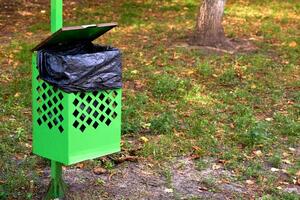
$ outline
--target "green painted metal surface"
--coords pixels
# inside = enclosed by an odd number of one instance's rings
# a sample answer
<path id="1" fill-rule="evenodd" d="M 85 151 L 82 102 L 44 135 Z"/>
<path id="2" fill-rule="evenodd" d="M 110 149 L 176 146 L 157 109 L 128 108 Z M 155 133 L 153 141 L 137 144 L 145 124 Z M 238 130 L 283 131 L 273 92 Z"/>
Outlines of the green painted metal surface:
<path id="1" fill-rule="evenodd" d="M 63 181 L 62 176 L 62 164 L 55 161 L 51 161 L 51 179 L 47 193 L 44 199 L 47 200 L 55 199 L 64 197 L 66 192 L 67 192 L 67 186 L 65 182 Z"/>
<path id="2" fill-rule="evenodd" d="M 95 92 L 67 93 L 50 85 L 39 78 L 36 57 L 36 53 L 33 53 L 32 60 L 32 96 L 33 130 L 33 153 L 56 162 L 68 165 L 82 161 L 99 157 L 120 151 L 121 125 L 121 102 L 122 90 L 118 89 L 112 90 Z M 66 28 L 66 35 L 61 35 L 58 37 L 60 41 L 66 40 L 70 41 L 75 40 L 81 34 L 80 38 L 88 40 L 104 33 L 117 25 L 113 23 L 98 26 L 88 27 L 77 27 Z M 51 31 L 54 32 L 61 29 L 63 22 L 62 10 L 63 0 L 51 0 Z M 56 44 L 56 40 L 51 44 Z M 63 30 L 60 34 L 64 33 Z"/>
<path id="3" fill-rule="evenodd" d="M 33 152 L 38 155 L 68 165 L 106 155 L 120 151 L 121 121 L 121 102 L 122 90 L 118 89 L 105 91 L 81 93 L 67 93 L 55 88 L 38 78 L 38 72 L 36 64 L 36 57 L 34 53 L 32 61 L 32 76 L 33 116 Z"/>
<path id="4" fill-rule="evenodd" d="M 63 0 L 51 0 L 51 32 L 53 33 L 57 31 L 58 30 L 63 27 Z"/>

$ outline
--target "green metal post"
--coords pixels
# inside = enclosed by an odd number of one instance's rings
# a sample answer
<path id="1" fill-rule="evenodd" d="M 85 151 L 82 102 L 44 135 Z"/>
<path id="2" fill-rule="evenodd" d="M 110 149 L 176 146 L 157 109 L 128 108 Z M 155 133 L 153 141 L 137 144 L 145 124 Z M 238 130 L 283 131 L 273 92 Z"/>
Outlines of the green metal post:
<path id="1" fill-rule="evenodd" d="M 63 180 L 62 175 L 62 164 L 53 160 L 51 160 L 51 181 L 49 187 L 48 192 L 45 198 L 47 200 L 61 198 L 63 198 L 66 191 L 67 187 Z M 53 33 L 63 27 L 63 0 L 51 0 L 51 32 Z"/>
<path id="2" fill-rule="evenodd" d="M 58 30 L 63 27 L 63 0 L 51 0 L 51 32 L 53 33 L 57 31 Z"/>

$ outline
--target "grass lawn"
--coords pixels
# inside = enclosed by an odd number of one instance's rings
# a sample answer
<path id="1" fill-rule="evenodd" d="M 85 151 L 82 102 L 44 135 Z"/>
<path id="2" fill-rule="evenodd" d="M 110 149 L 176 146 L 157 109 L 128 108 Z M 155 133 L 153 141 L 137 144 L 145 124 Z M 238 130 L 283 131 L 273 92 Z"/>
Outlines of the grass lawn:
<path id="1" fill-rule="evenodd" d="M 67 1 L 65 25 L 85 24 L 115 21 L 121 25 L 95 42 L 101 44 L 110 44 L 121 49 L 123 53 L 123 71 L 124 91 L 123 104 L 122 145 L 123 151 L 118 155 L 134 155 L 142 158 L 156 167 L 166 169 L 168 163 L 180 157 L 191 158 L 199 171 L 204 170 L 212 164 L 206 161 L 213 158 L 213 165 L 232 172 L 235 178 L 226 181 L 240 183 L 247 187 L 254 187 L 251 197 L 257 199 L 299 199 L 300 183 L 300 119 L 300 4 L 298 0 L 280 1 L 253 0 L 229 1 L 226 7 L 224 25 L 228 37 L 249 39 L 259 48 L 255 53 L 230 55 L 208 55 L 200 50 L 191 50 L 179 46 L 193 30 L 198 4 L 197 0 L 166 0 L 162 1 L 148 0 L 130 0 L 108 1 L 85 1 L 74 5 Z M 11 35 L 6 35 L 9 42 L 0 44 L 0 160 L 0 199 L 33 199 L 40 182 L 39 177 L 49 162 L 41 159 L 31 153 L 31 56 L 30 49 L 48 34 L 48 8 L 44 7 L 47 13 L 36 11 L 28 17 L 36 19 Z M 101 159 L 85 162 L 85 168 L 92 168 L 99 165 L 111 171 L 117 165 L 109 156 L 104 163 Z M 298 189 L 298 194 L 289 192 L 284 189 L 287 185 Z M 206 188 L 213 188 L 216 183 L 212 180 L 205 180 Z M 242 198 L 237 195 L 232 194 L 232 198 Z M 164 170 L 166 177 L 171 176 Z"/>

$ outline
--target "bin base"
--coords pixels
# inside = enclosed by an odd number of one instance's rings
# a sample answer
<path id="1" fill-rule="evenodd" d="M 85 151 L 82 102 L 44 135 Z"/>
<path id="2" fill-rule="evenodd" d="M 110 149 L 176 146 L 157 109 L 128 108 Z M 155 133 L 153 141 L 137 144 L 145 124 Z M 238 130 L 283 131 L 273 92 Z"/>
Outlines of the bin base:
<path id="1" fill-rule="evenodd" d="M 64 198 L 67 191 L 67 186 L 62 177 L 62 164 L 54 161 L 51 161 L 51 180 L 48 189 L 47 193 L 44 199 L 47 200 L 59 199 L 63 199 Z"/>

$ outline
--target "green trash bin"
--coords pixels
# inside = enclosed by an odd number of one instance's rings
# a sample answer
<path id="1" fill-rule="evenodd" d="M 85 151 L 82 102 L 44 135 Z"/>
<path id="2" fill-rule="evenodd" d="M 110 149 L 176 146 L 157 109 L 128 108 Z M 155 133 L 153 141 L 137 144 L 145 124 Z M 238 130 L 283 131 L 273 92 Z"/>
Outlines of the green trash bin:
<path id="1" fill-rule="evenodd" d="M 121 125 L 121 105 L 122 89 L 116 89 L 94 92 L 85 92 L 67 93 L 50 85 L 39 78 L 39 74 L 37 64 L 36 52 L 34 52 L 32 62 L 32 74 L 33 130 L 33 153 L 48 159 L 67 165 L 73 164 L 82 161 L 99 157 L 120 151 Z M 62 28 L 40 43 L 37 47 L 32 50 L 36 51 L 51 46 L 59 45 L 67 42 L 69 43 L 81 41 L 92 41 L 99 37 L 117 25 L 114 23 L 105 24 L 71 27 Z"/>

